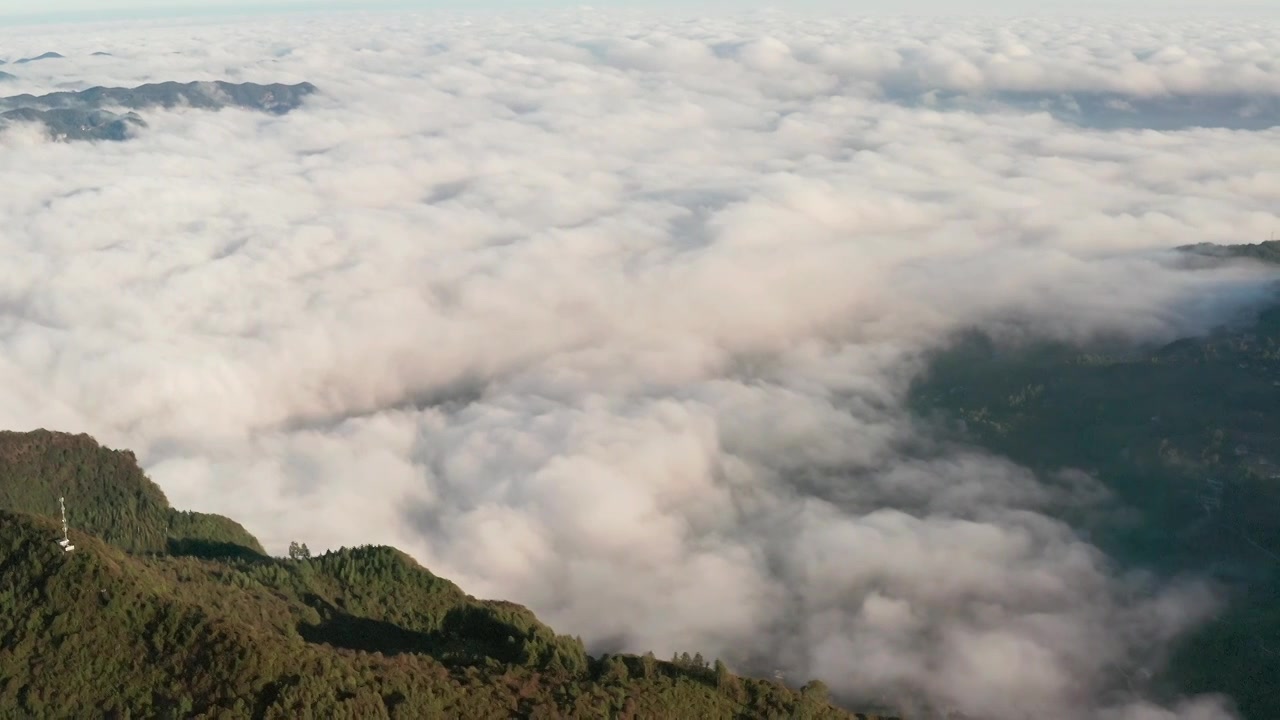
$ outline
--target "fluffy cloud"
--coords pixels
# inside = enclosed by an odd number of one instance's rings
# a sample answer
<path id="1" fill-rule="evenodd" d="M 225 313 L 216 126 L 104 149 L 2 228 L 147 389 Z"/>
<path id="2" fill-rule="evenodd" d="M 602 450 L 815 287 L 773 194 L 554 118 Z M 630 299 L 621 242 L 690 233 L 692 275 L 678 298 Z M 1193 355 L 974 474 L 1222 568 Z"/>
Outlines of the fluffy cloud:
<path id="1" fill-rule="evenodd" d="M 990 718 L 1224 718 L 1230 710 L 1211 697 L 1163 708 L 1146 701 L 1132 678 L 1157 665 L 1168 640 L 1213 610 L 1208 590 L 1126 576 L 1055 517 L 1055 510 L 1099 496 L 1086 478 L 1053 484 L 1005 461 L 929 439 L 902 405 L 924 353 L 972 324 L 1019 336 L 1166 338 L 1198 330 L 1262 293 L 1267 277 L 1249 266 L 1189 271 L 1159 251 L 1181 243 L 1259 240 L 1278 225 L 1280 130 L 1101 131 L 999 102 L 998 93 L 1115 93 L 1134 102 L 1162 94 L 1240 93 L 1267 102 L 1280 92 L 1280 35 L 1273 26 L 1035 22 L 934 24 L 754 17 L 680 21 L 587 11 L 567 15 L 348 17 L 273 24 L 27 29 L 8 44 L 29 54 L 56 48 L 69 59 L 25 65 L 13 92 L 167 80 L 313 81 L 322 92 L 284 118 L 239 111 L 150 111 L 147 131 L 128 143 L 54 144 L 27 126 L 1 134 L 0 426 L 80 430 L 136 452 L 176 505 L 235 516 L 279 553 L 294 538 L 316 549 L 372 542 L 395 544 L 478 595 L 515 599 L 598 649 L 701 651 L 753 671 L 822 678 L 846 698 L 925 703 Z M 929 106 L 929 92 L 996 94 L 998 106 L 964 110 Z"/>

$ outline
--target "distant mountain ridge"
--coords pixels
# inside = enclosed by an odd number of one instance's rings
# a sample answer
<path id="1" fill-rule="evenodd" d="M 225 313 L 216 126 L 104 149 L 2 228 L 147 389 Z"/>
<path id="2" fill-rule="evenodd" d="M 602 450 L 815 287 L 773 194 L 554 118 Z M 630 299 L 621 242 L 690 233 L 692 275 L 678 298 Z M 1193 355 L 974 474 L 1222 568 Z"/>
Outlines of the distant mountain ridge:
<path id="1" fill-rule="evenodd" d="M 1280 240 L 1269 240 L 1253 244 L 1229 245 L 1220 245 L 1212 243 L 1201 243 L 1179 246 L 1176 250 L 1196 255 L 1218 258 L 1246 258 L 1280 265 Z"/>
<path id="2" fill-rule="evenodd" d="M 171 108 L 181 106 L 205 109 L 220 109 L 226 107 L 240 107 L 282 114 L 297 108 L 307 96 L 317 91 L 316 86 L 306 82 L 290 85 L 281 84 L 233 83 L 222 81 L 200 81 L 184 83 L 171 81 L 146 84 L 132 88 L 99 86 L 77 91 L 61 91 L 38 96 L 27 94 L 0 98 L 0 108 L 12 109 L 20 107 L 39 109 L 67 108 L 72 109 L 99 109 L 116 106 L 138 110 L 150 107 Z"/>
<path id="3" fill-rule="evenodd" d="M 57 140 L 125 140 L 138 130 L 146 127 L 146 121 L 135 112 L 117 113 L 113 109 L 143 110 L 154 107 L 166 108 L 185 107 L 209 110 L 236 107 L 283 115 L 299 107 L 306 97 L 318 91 L 312 83 L 284 84 L 230 83 L 223 81 L 202 81 L 183 83 L 169 82 L 146 84 L 132 88 L 100 86 L 78 91 L 63 91 L 40 95 L 24 94 L 0 98 L 0 127 L 9 122 L 40 122 Z"/>

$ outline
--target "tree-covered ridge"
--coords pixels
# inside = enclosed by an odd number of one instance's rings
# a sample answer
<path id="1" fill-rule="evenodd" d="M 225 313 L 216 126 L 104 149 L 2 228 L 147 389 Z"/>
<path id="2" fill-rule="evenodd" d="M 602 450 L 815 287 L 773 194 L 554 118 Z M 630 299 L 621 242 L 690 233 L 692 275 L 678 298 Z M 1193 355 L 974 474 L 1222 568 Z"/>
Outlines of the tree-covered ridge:
<path id="1" fill-rule="evenodd" d="M 1051 343 L 1008 348 L 980 333 L 968 333 L 935 359 L 913 388 L 913 405 L 921 417 L 934 419 L 945 437 L 978 445 L 1035 469 L 1050 483 L 1059 470 L 1083 470 L 1098 480 L 1116 502 L 1103 515 L 1085 510 L 1068 518 L 1121 563 L 1170 576 L 1185 573 L 1211 577 L 1227 590 L 1230 608 L 1181 646 L 1161 681 L 1172 692 L 1223 692 L 1235 698 L 1245 718 L 1280 716 L 1280 604 L 1280 521 L 1274 511 L 1280 501 L 1280 290 L 1275 301 L 1244 321 L 1154 348 L 1083 348 Z M 1280 264 L 1280 241 L 1238 246 L 1189 246 L 1179 250 L 1216 261 L 1241 258 Z"/>
<path id="2" fill-rule="evenodd" d="M 130 453 L 102 449 L 90 437 L 41 432 L 4 434 L 0 444 L 0 500 L 53 508 L 38 514 L 0 509 L 0 718 L 70 717 L 84 714 L 117 718 L 655 718 L 858 718 L 830 704 L 820 682 L 796 691 L 770 681 L 735 676 L 724 665 L 682 655 L 667 663 L 650 655 L 589 657 L 579 639 L 557 634 L 519 604 L 476 599 L 393 548 L 369 546 L 345 548 L 311 558 L 299 548 L 293 559 L 267 557 L 259 552 L 225 553 L 220 541 L 174 547 L 168 529 L 201 527 L 203 515 L 174 515 L 158 489 L 140 473 Z M 56 497 L 61 493 L 115 509 L 71 523 L 75 552 L 66 553 L 53 541 L 60 536 Z M 258 546 L 242 537 L 236 547 Z"/>
<path id="3" fill-rule="evenodd" d="M 264 554 L 261 544 L 238 523 L 222 516 L 173 510 L 161 489 L 143 474 L 132 451 L 104 449 L 92 437 L 39 430 L 28 432 L 0 431 L 0 509 L 42 515 L 56 514 L 60 495 L 68 498 L 71 525 L 130 552 L 186 552 L 244 554 Z"/>
<path id="4" fill-rule="evenodd" d="M 1254 244 L 1220 245 L 1209 243 L 1182 246 L 1176 249 L 1190 254 L 1221 258 L 1246 258 L 1271 263 L 1280 264 L 1280 240 L 1270 240 Z"/>

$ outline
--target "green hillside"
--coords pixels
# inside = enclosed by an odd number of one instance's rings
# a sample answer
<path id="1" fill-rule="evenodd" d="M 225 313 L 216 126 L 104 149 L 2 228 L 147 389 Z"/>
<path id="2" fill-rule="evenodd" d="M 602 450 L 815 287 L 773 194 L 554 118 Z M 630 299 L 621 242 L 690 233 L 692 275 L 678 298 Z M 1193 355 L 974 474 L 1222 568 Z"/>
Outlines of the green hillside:
<path id="1" fill-rule="evenodd" d="M 89 436 L 39 430 L 32 432 L 0 431 L 0 508 L 30 514 L 56 514 L 59 495 L 74 499 L 72 523 L 77 527 L 131 553 L 183 553 L 264 555 L 261 544 L 239 524 L 222 516 L 173 510 L 161 489 L 143 474 L 132 451 L 105 449 Z"/>
<path id="2" fill-rule="evenodd" d="M 648 656 L 588 657 L 580 640 L 557 634 L 519 604 L 478 600 L 392 548 L 367 546 L 294 559 L 270 558 L 240 526 L 224 518 L 174 512 L 127 452 L 102 449 L 90 437 L 39 432 L 0 434 L 0 601 L 0 718 L 225 718 L 848 718 L 859 717 L 831 705 L 820 682 L 796 691 L 772 682 L 735 676 L 722 665 L 683 656 L 673 663 Z M 55 515 L 60 493 L 74 499 L 73 552 L 65 553 L 55 542 L 61 531 Z"/>
<path id="3" fill-rule="evenodd" d="M 1172 577 L 1187 573 L 1216 580 L 1230 599 L 1230 608 L 1183 644 L 1156 685 L 1170 693 L 1224 692 L 1235 698 L 1245 718 L 1280 717 L 1280 586 L 1280 362 L 1280 290 L 1274 302 L 1247 318 L 1204 335 L 1150 348 L 1083 348 L 1047 343 L 1008 348 L 979 333 L 967 334 L 938 356 L 913 389 L 915 411 L 953 441 L 976 444 L 1039 471 L 1047 483 L 1062 469 L 1084 470 L 1099 480 L 1116 500 L 1105 513 L 1091 507 L 1064 515 L 1124 566 Z M 1189 246 L 1181 250 L 1210 258 L 1242 258 L 1280 264 L 1280 241 L 1240 246 Z"/>

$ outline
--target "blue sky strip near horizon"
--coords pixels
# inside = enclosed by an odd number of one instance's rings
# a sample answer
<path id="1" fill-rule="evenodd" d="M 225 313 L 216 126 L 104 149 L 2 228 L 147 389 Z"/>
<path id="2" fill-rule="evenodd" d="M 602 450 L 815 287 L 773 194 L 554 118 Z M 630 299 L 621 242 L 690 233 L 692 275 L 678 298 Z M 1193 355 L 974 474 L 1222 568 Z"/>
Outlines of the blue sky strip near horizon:
<path id="1" fill-rule="evenodd" d="M 641 0 L 632 3 L 619 0 L 364 0 L 271 0 L 256 3 L 243 0 L 51 0 L 38 4 L 27 0 L 0 0 L 0 25 L 27 22 L 90 22 L 94 21 L 341 10 L 520 10 L 581 7 L 641 9 L 726 10 L 781 9 L 829 10 L 840 14 L 929 12 L 948 15 L 997 13 L 1022 15 L 1087 13 L 1190 14 L 1280 16 L 1280 3 L 1273 0 L 845 0 L 792 0 L 786 3 L 767 0 L 699 0 L 680 2 L 669 0 Z"/>
<path id="2" fill-rule="evenodd" d="M 247 14 L 267 12 L 338 9 L 354 9 L 365 6 L 371 7 L 420 6 L 424 3 L 408 2 L 380 2 L 368 3 L 303 0 L 277 0 L 261 3 L 251 3 L 238 0 L 119 0 L 104 2 L 89 0 L 58 0 L 37 4 L 24 0 L 0 0 L 0 22 L 90 22 L 106 20 L 149 19 L 172 17 Z"/>

